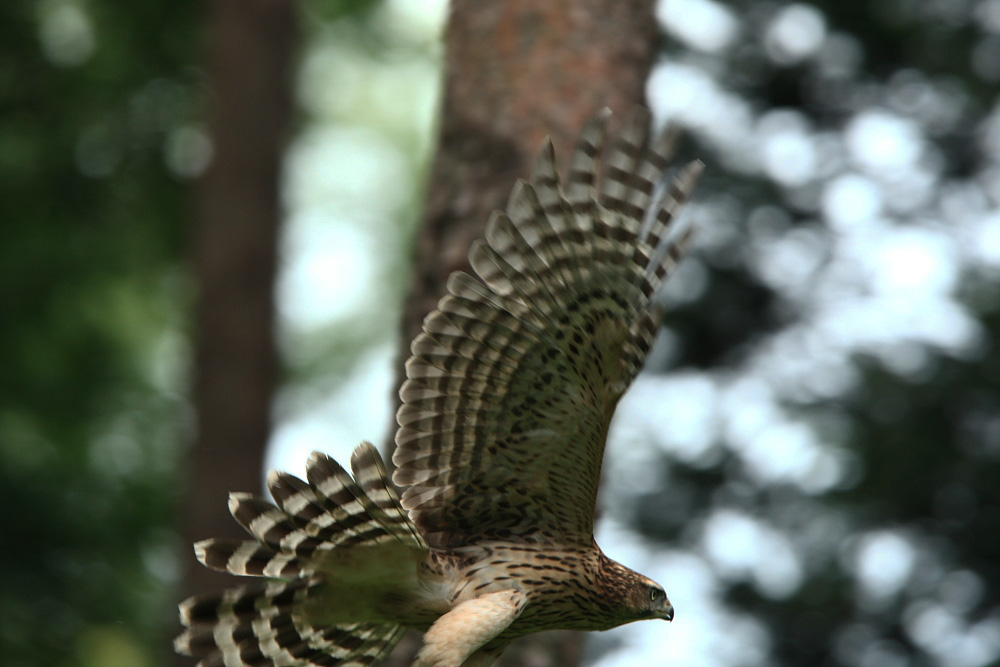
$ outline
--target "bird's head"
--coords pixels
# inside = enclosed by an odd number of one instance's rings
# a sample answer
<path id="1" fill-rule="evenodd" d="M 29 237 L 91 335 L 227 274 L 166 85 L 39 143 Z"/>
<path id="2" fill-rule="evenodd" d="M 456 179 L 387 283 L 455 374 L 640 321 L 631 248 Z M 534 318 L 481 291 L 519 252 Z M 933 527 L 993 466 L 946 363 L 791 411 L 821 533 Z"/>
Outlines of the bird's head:
<path id="1" fill-rule="evenodd" d="M 674 616 L 674 609 L 661 585 L 641 575 L 633 585 L 629 597 L 630 606 L 635 613 L 637 620 L 652 619 L 660 619 L 672 621 Z"/>
<path id="2" fill-rule="evenodd" d="M 660 619 L 672 621 L 674 616 L 674 609 L 662 586 L 650 579 L 614 561 L 604 558 L 601 570 L 601 583 L 610 599 L 614 599 L 617 608 L 618 624 L 641 620 Z"/>

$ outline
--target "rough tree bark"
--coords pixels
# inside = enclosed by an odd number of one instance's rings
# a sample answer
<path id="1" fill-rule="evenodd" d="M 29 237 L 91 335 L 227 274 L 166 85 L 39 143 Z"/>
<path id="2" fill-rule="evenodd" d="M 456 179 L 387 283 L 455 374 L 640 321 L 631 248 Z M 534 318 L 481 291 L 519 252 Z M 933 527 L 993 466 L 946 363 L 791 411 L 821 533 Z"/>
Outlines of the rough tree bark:
<path id="1" fill-rule="evenodd" d="M 409 343 L 420 330 L 421 322 L 443 293 L 447 275 L 456 270 L 468 270 L 467 254 L 472 241 L 482 236 L 490 212 L 503 206 L 516 179 L 528 177 L 535 153 L 546 134 L 550 134 L 564 162 L 580 129 L 593 113 L 606 105 L 616 113 L 612 123 L 620 123 L 630 108 L 643 101 L 644 85 L 657 51 L 658 33 L 653 15 L 653 0 L 490 0 L 453 0 L 446 36 L 446 77 L 440 140 L 430 179 L 428 201 L 417 238 L 411 290 L 404 306 L 398 387 L 403 378 L 402 363 L 409 354 Z M 513 643 L 497 665 L 529 667 L 566 666 L 579 664 L 582 640 L 575 632 L 545 633 Z M 386 663 L 394 667 L 409 665 L 420 637 L 409 636 Z"/>
<path id="2" fill-rule="evenodd" d="M 271 403 L 277 375 L 274 329 L 274 282 L 279 221 L 279 172 L 292 112 L 293 53 L 297 35 L 295 3 L 270 0 L 212 0 L 207 14 L 209 107 L 208 129 L 214 149 L 213 159 L 197 188 L 191 250 L 197 283 L 195 377 L 193 397 L 197 431 L 190 461 L 183 530 L 185 575 L 184 594 L 216 590 L 232 584 L 231 578 L 195 565 L 190 542 L 209 537 L 241 537 L 241 531 L 225 511 L 228 490 L 258 488 L 270 426 Z M 191 659 L 177 657 L 175 664 L 191 664 Z"/>

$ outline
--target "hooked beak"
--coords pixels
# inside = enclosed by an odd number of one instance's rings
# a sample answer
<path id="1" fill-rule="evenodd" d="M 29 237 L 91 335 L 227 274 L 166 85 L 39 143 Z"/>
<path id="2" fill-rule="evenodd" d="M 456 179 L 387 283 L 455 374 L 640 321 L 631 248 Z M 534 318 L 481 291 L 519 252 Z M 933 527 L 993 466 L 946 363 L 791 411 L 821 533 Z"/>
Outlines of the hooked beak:
<path id="1" fill-rule="evenodd" d="M 674 608 L 672 605 L 668 605 L 662 616 L 663 619 L 669 622 L 673 621 L 674 615 Z"/>

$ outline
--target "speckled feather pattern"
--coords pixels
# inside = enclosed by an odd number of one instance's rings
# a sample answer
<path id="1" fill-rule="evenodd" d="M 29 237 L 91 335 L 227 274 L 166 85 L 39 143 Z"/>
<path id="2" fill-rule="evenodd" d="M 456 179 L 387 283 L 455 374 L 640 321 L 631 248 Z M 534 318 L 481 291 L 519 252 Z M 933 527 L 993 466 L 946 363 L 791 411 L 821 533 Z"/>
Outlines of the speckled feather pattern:
<path id="1" fill-rule="evenodd" d="M 659 315 L 651 305 L 652 296 L 682 254 L 688 236 L 668 240 L 668 227 L 687 198 L 702 165 L 692 162 L 668 187 L 657 188 L 672 151 L 674 132 L 650 141 L 648 112 L 640 109 L 631 117 L 611 149 L 601 182 L 598 177 L 608 115 L 602 112 L 583 130 L 564 186 L 559 179 L 550 142 L 539 154 L 531 182 L 517 184 L 505 212 L 497 212 L 488 224 L 485 241 L 475 243 L 469 257 L 477 278 L 458 272 L 448 281 L 448 293 L 424 322 L 424 333 L 414 340 L 401 393 L 394 481 L 403 488 L 402 503 L 429 544 L 440 549 L 493 540 L 520 540 L 589 545 L 605 441 L 614 408 L 642 365 L 658 325 Z"/>
<path id="2" fill-rule="evenodd" d="M 609 111 L 598 114 L 583 130 L 564 181 L 559 178 L 551 142 L 542 147 L 530 181 L 515 185 L 506 209 L 490 218 L 485 237 L 469 251 L 474 275 L 458 272 L 448 280 L 448 291 L 413 342 L 398 419 L 395 483 L 404 489 L 398 497 L 376 448 L 364 442 L 351 457 L 352 476 L 330 457 L 315 452 L 308 462 L 306 480 L 272 471 L 267 483 L 274 502 L 246 492 L 230 495 L 229 510 L 251 540 L 207 539 L 194 545 L 197 558 L 209 568 L 267 580 L 183 602 L 180 617 L 186 629 L 175 641 L 177 651 L 200 658 L 201 667 L 373 665 L 390 652 L 408 627 L 426 632 L 414 667 L 489 667 L 514 638 L 548 629 L 602 630 L 642 618 L 672 618 L 672 608 L 658 584 L 607 558 L 593 541 L 594 507 L 607 432 L 616 404 L 642 366 L 660 321 L 652 296 L 680 258 L 690 236 L 670 232 L 671 224 L 688 198 L 702 167 L 697 161 L 680 170 L 670 183 L 661 183 L 677 137 L 673 131 L 651 139 L 648 111 L 636 110 L 602 160 Z"/>

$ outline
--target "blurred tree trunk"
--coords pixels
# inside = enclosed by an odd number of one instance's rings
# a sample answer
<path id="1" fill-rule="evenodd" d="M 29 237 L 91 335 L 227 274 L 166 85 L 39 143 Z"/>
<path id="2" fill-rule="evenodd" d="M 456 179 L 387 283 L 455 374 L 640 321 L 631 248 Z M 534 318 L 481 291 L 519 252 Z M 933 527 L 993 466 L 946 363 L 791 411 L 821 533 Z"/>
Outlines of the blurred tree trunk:
<path id="1" fill-rule="evenodd" d="M 446 78 L 440 139 L 430 178 L 428 199 L 416 243 L 413 278 L 404 309 L 398 387 L 403 379 L 402 361 L 409 355 L 409 343 L 420 330 L 422 320 L 444 292 L 448 274 L 460 269 L 468 271 L 467 254 L 472 241 L 482 236 L 490 211 L 503 207 L 516 179 L 529 177 L 533 158 L 545 136 L 550 134 L 564 166 L 580 129 L 593 113 L 606 105 L 616 113 L 612 124 L 620 123 L 633 106 L 642 102 L 646 79 L 658 49 L 658 33 L 653 15 L 653 0 L 548 0 L 497 0 L 491 1 L 453 0 L 446 38 Z M 497 664 L 528 667 L 568 666 L 580 663 L 582 639 L 576 632 L 543 633 L 514 643 Z M 386 663 L 394 667 L 409 666 L 420 638 L 410 635 Z"/>
<path id="2" fill-rule="evenodd" d="M 209 537 L 240 536 L 241 530 L 229 517 L 225 500 L 230 489 L 253 490 L 260 487 L 263 458 L 270 431 L 271 402 L 277 375 L 274 329 L 274 285 L 277 237 L 280 217 L 279 174 L 292 111 L 293 54 L 297 36 L 295 3 L 270 0 L 213 0 L 208 7 L 208 129 L 215 153 L 199 186 L 191 242 L 197 286 L 195 377 L 193 398 L 197 429 L 190 462 L 183 532 L 185 543 L 185 595 L 230 586 L 233 580 L 196 565 L 190 550 L 190 542 Z M 178 664 L 190 664 L 191 660 L 178 658 Z"/>

